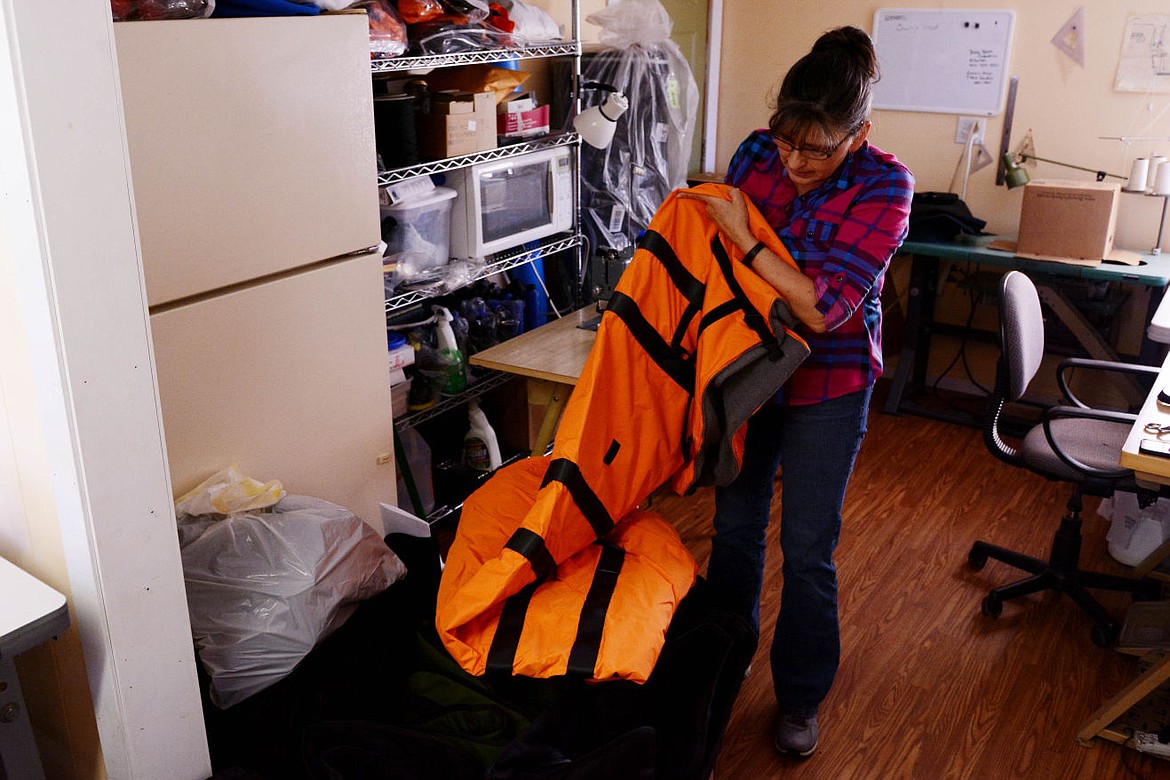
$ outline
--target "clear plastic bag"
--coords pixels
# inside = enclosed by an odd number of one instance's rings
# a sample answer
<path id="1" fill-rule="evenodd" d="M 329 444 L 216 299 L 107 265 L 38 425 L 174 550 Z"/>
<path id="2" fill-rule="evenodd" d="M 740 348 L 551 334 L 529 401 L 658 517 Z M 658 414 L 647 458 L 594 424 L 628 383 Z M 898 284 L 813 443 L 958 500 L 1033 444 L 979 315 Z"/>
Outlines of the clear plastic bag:
<path id="1" fill-rule="evenodd" d="M 288 495 L 266 512 L 249 511 L 230 515 L 180 515 L 179 520 L 181 551 L 192 630 L 198 655 L 211 680 L 210 694 L 213 704 L 225 709 L 264 689 L 286 676 L 318 643 L 346 621 L 359 602 L 380 593 L 405 574 L 405 566 L 376 533 L 348 510 L 320 499 Z"/>
<path id="2" fill-rule="evenodd" d="M 411 30 L 412 36 L 417 34 L 416 45 L 421 53 L 427 55 L 448 54 L 475 51 L 509 48 L 513 45 L 512 36 L 483 22 L 475 22 L 467 24 L 456 24 L 448 22 L 418 25 Z"/>
<path id="3" fill-rule="evenodd" d="M 485 0 L 442 0 L 442 4 L 449 13 L 466 17 L 468 21 L 478 22 L 487 18 L 490 14 L 489 3 Z"/>
<path id="4" fill-rule="evenodd" d="M 620 0 L 587 17 L 585 21 L 602 27 L 598 39 L 603 45 L 619 49 L 627 49 L 633 46 L 656 47 L 669 40 L 673 24 L 668 13 L 658 0 Z"/>
<path id="5" fill-rule="evenodd" d="M 397 8 L 402 20 L 408 24 L 415 24 L 432 20 L 442 16 L 445 12 L 440 0 L 397 0 Z"/>
<path id="6" fill-rule="evenodd" d="M 669 193 L 685 185 L 699 102 L 699 92 L 691 70 L 677 45 L 670 40 L 671 20 L 659 0 L 623 0 L 587 17 L 588 22 L 602 26 L 598 39 L 608 47 L 597 53 L 584 69 L 583 81 L 610 85 L 628 96 L 630 109 L 618 119 L 613 142 L 602 150 L 583 144 L 581 165 L 583 230 L 594 249 L 611 248 L 621 251 L 633 245 Z M 582 109 L 604 102 L 608 92 L 585 89 L 582 94 Z"/>
<path id="7" fill-rule="evenodd" d="M 364 9 L 368 17 L 370 36 L 370 49 L 372 58 L 377 59 L 393 58 L 404 54 L 408 48 L 408 38 L 406 26 L 393 5 L 389 0 L 361 0 L 353 3 L 353 8 Z"/>
<path id="8" fill-rule="evenodd" d="M 111 8 L 114 21 L 137 21 L 171 19 L 185 19 L 210 17 L 215 7 L 215 0 L 111 0 Z"/>

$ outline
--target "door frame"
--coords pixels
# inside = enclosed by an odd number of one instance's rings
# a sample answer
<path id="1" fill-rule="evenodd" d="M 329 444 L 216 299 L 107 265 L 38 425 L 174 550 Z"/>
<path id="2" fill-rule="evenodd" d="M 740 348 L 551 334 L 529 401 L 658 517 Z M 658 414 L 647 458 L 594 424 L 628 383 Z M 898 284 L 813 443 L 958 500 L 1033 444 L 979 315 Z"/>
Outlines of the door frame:
<path id="1" fill-rule="evenodd" d="M 715 173 L 718 126 L 718 93 L 721 59 L 723 0 L 709 0 L 708 14 L 707 65 L 705 82 L 703 86 L 705 97 L 705 115 L 703 119 L 702 173 Z"/>

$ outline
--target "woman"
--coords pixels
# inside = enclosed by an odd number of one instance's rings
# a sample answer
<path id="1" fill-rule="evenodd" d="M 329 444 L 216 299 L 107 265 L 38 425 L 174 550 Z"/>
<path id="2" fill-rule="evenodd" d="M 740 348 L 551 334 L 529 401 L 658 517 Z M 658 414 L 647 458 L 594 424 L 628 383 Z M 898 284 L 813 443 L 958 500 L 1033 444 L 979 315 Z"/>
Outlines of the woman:
<path id="1" fill-rule="evenodd" d="M 783 555 L 781 605 L 769 656 L 779 713 L 774 738 L 779 751 L 810 756 L 819 742 L 817 712 L 835 677 L 840 655 L 836 571 L 833 555 L 838 540 L 845 489 L 863 437 L 872 386 L 882 370 L 880 293 L 888 261 L 905 236 L 913 188 L 913 175 L 894 158 L 869 144 L 871 88 L 879 73 L 870 37 L 858 28 L 844 27 L 825 33 L 785 76 L 767 129 L 755 131 L 738 147 L 725 179 L 733 188 L 730 199 L 699 195 L 724 238 L 745 253 L 744 260 L 785 297 L 812 352 L 779 393 L 750 420 L 742 469 L 734 483 L 716 490 L 715 531 L 707 578 L 717 598 L 758 623 L 767 527 L 776 471 L 782 467 L 783 489 L 780 541 Z M 750 198 L 771 224 L 799 266 L 799 272 L 758 244 L 748 229 L 744 198 Z"/>

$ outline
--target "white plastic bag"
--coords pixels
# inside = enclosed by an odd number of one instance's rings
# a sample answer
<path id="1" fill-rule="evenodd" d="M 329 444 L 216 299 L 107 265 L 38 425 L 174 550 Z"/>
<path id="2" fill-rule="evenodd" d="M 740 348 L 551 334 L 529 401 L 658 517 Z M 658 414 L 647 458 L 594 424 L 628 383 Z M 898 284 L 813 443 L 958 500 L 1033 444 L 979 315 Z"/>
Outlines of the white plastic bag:
<path id="1" fill-rule="evenodd" d="M 267 508 L 273 505 L 286 494 L 278 479 L 264 483 L 246 476 L 239 471 L 237 464 L 233 464 L 208 478 L 175 501 L 176 515 L 231 514 L 237 512 Z"/>
<path id="2" fill-rule="evenodd" d="M 317 643 L 345 622 L 360 601 L 380 593 L 405 574 L 405 566 L 373 530 L 346 509 L 320 499 L 287 495 L 269 511 L 197 516 L 185 515 L 180 518 L 181 551 L 192 629 L 198 655 L 211 679 L 210 700 L 220 708 L 228 708 L 287 676 Z"/>
<path id="3" fill-rule="evenodd" d="M 1109 553 L 1117 561 L 1128 566 L 1137 566 L 1170 536 L 1170 501 L 1159 500 L 1144 509 L 1140 508 L 1136 495 L 1129 493 L 1116 493 L 1110 498 L 1102 501 L 1098 508 L 1098 514 L 1112 522 L 1106 537 Z"/>
<path id="4" fill-rule="evenodd" d="M 515 24 L 515 28 L 512 32 L 513 39 L 524 45 L 534 45 L 544 42 L 557 41 L 561 39 L 561 34 L 557 24 L 546 11 L 518 0 L 513 0 L 512 5 L 508 12 L 509 19 Z"/>
<path id="5" fill-rule="evenodd" d="M 625 49 L 635 45 L 648 46 L 657 46 L 669 40 L 673 24 L 668 13 L 658 0 L 620 0 L 586 17 L 587 22 L 600 26 L 599 41 L 605 45 L 620 49 Z"/>

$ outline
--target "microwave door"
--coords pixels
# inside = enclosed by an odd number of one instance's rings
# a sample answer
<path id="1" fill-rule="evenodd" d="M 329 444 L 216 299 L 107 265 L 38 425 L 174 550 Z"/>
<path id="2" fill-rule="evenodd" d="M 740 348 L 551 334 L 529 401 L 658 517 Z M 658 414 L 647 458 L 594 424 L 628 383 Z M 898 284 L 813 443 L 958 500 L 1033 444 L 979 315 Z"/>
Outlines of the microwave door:
<path id="1" fill-rule="evenodd" d="M 482 181 L 483 208 L 481 215 L 484 244 L 499 247 L 504 243 L 522 243 L 543 232 L 551 223 L 552 203 L 549 199 L 551 183 L 547 161 L 510 166 L 485 176 Z"/>
<path id="2" fill-rule="evenodd" d="M 555 197 L 555 184 L 554 180 L 555 172 L 555 163 L 550 161 L 545 170 L 545 188 L 546 212 L 549 216 L 549 224 L 555 222 L 555 210 L 556 206 Z"/>

